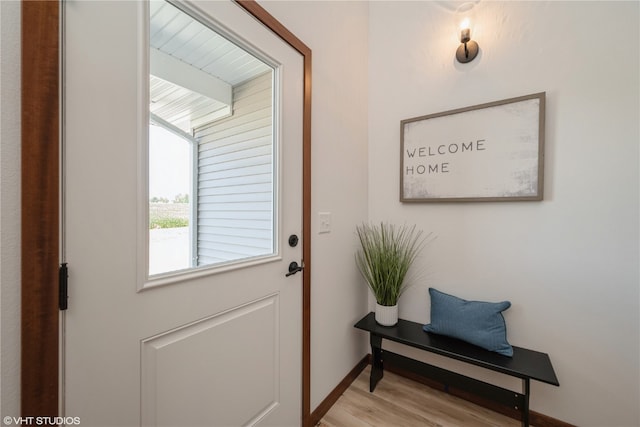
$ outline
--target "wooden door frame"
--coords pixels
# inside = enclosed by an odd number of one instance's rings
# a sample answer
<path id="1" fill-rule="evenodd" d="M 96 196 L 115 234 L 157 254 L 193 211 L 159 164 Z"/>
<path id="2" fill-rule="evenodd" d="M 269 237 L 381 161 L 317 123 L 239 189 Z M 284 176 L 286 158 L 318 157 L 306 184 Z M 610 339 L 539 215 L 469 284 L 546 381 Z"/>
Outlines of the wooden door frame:
<path id="1" fill-rule="evenodd" d="M 59 130 L 60 115 L 59 102 L 59 5 L 57 1 L 23 1 L 22 5 L 21 86 L 21 412 L 22 416 L 54 416 L 58 414 L 59 354 L 58 270 L 59 258 Z"/>
<path id="2" fill-rule="evenodd" d="M 58 268 L 60 260 L 60 94 L 60 2 L 55 0 L 22 1 L 21 121 L 21 288 L 21 416 L 57 416 L 59 408 L 59 351 Z M 311 238 L 311 49 L 307 46 L 254 0 L 237 0 L 238 4 L 303 56 L 304 65 L 303 138 L 303 245 L 302 340 L 302 393 L 301 426 L 310 427 L 310 376 Z"/>

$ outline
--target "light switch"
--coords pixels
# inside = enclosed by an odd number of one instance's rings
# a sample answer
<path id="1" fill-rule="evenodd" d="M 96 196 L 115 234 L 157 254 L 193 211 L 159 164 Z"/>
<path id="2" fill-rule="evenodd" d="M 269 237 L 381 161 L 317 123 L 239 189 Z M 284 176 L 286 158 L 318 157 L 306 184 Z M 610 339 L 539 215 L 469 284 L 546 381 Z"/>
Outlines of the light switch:
<path id="1" fill-rule="evenodd" d="M 331 231 L 331 213 L 329 212 L 320 212 L 318 213 L 319 225 L 319 229 L 318 233 L 321 234 L 326 233 L 330 233 Z"/>

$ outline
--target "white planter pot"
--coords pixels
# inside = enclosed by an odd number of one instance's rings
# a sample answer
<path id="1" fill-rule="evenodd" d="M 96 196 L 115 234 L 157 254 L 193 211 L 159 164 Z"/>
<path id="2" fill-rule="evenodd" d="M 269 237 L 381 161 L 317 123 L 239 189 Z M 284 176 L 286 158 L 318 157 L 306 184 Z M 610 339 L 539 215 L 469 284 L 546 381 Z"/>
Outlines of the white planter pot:
<path id="1" fill-rule="evenodd" d="M 377 323 L 383 326 L 394 326 L 398 321 L 398 305 L 390 306 L 384 306 L 376 303 L 375 314 L 375 319 Z"/>

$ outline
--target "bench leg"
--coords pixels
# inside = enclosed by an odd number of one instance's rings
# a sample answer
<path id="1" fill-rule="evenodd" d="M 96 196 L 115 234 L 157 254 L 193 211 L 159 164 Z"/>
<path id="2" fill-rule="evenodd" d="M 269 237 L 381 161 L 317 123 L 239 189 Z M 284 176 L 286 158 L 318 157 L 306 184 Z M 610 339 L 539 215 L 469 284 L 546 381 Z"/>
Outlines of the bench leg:
<path id="1" fill-rule="evenodd" d="M 373 392 L 378 382 L 383 376 L 383 371 L 382 350 L 381 346 L 382 338 L 370 332 L 370 339 L 372 359 L 372 365 L 370 377 L 370 392 Z"/>
<path id="2" fill-rule="evenodd" d="M 526 379 L 522 379 L 522 393 L 524 396 L 524 404 L 522 418 L 522 427 L 529 427 L 529 405 L 530 385 L 530 381 L 527 377 Z"/>

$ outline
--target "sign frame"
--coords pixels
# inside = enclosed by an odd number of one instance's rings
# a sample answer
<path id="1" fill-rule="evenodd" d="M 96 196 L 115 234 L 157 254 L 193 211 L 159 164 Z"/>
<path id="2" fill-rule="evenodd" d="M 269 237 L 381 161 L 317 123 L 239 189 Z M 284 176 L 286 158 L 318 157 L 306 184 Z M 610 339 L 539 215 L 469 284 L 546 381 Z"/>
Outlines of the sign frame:
<path id="1" fill-rule="evenodd" d="M 545 92 L 533 94 L 402 120 L 400 124 L 400 202 L 421 202 L 533 201 L 543 201 L 544 177 Z"/>

